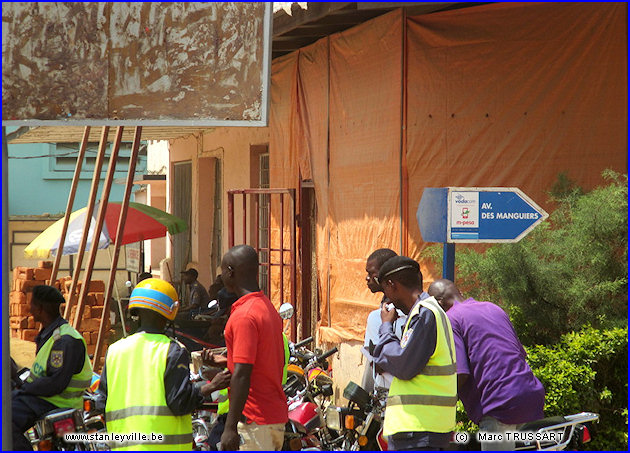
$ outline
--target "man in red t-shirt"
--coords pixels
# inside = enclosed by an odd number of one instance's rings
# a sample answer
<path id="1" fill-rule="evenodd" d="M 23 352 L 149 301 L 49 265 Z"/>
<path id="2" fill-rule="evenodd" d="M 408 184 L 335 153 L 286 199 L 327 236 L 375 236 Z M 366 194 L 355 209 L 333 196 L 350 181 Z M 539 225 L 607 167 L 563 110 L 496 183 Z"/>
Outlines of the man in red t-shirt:
<path id="1" fill-rule="evenodd" d="M 222 279 L 226 289 L 240 297 L 232 306 L 231 313 L 225 328 L 225 338 L 227 350 L 227 366 L 232 374 L 230 386 L 230 406 L 221 442 L 221 450 L 238 450 L 240 445 L 240 450 L 281 450 L 283 442 L 285 425 L 288 419 L 288 409 L 281 382 L 284 364 L 284 346 L 282 336 L 282 321 L 277 311 L 258 286 L 258 255 L 250 245 L 241 245 L 231 248 L 224 256 L 222 262 Z M 220 366 L 226 363 L 225 359 L 204 354 L 204 358 L 211 364 Z"/>

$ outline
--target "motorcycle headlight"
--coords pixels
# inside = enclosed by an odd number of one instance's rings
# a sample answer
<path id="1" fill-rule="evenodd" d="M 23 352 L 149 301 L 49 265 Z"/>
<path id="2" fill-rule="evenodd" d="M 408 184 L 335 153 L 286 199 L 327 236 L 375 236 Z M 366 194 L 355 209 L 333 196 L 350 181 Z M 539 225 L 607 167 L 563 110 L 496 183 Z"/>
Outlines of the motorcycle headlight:
<path id="1" fill-rule="evenodd" d="M 330 429 L 336 431 L 341 431 L 341 427 L 343 426 L 342 419 L 343 416 L 341 412 L 340 408 L 331 406 L 327 408 L 325 415 L 326 425 Z"/>

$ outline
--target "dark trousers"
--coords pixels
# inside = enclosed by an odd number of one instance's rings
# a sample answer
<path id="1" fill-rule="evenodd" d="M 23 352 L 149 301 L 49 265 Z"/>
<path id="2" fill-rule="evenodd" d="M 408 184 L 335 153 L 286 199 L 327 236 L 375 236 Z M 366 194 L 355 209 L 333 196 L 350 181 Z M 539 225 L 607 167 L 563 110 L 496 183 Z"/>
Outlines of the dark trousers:
<path id="1" fill-rule="evenodd" d="M 225 427 L 225 423 L 227 419 L 227 414 L 222 414 L 218 416 L 218 417 L 214 425 L 209 434 L 208 442 L 212 451 L 218 451 L 217 445 L 220 441 Z"/>
<path id="2" fill-rule="evenodd" d="M 14 391 L 12 397 L 12 428 L 13 450 L 33 450 L 30 442 L 23 433 L 32 427 L 39 418 L 46 413 L 56 409 L 56 406 L 38 397 L 31 395 L 23 394 L 18 391 Z"/>

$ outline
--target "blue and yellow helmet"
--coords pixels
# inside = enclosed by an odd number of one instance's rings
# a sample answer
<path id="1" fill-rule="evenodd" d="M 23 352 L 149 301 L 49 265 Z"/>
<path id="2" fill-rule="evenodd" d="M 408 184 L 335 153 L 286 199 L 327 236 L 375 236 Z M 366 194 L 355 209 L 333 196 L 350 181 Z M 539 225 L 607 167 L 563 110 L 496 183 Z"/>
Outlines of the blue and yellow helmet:
<path id="1" fill-rule="evenodd" d="M 150 278 L 140 281 L 133 290 L 130 297 L 128 309 L 139 308 L 152 310 L 160 314 L 169 320 L 174 320 L 178 310 L 179 305 L 177 292 L 171 284 L 163 280 L 154 278 Z"/>

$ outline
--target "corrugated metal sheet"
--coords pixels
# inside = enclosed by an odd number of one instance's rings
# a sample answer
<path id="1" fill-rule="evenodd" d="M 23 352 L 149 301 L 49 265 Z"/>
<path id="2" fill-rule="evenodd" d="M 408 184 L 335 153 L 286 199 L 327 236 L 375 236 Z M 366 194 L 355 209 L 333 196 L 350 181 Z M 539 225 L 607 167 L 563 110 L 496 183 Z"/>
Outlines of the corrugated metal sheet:
<path id="1" fill-rule="evenodd" d="M 163 3 L 159 2 L 119 3 L 3 3 L 3 120 L 66 120 L 70 122 L 86 120 L 178 120 L 263 121 L 265 55 L 263 43 L 265 34 L 264 17 L 267 6 L 263 3 L 210 2 L 202 3 Z"/>

